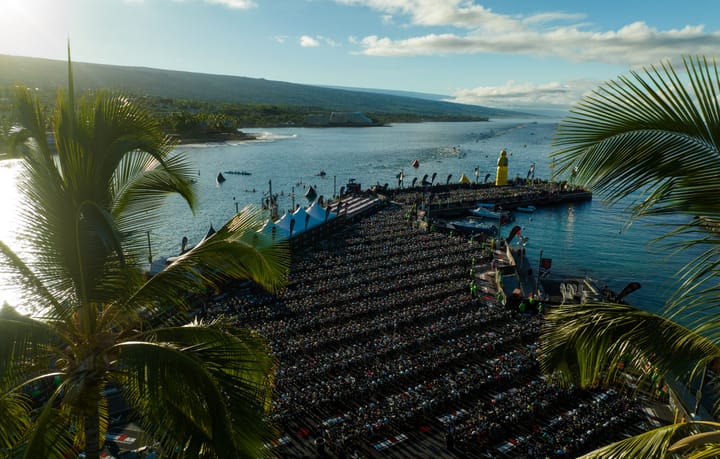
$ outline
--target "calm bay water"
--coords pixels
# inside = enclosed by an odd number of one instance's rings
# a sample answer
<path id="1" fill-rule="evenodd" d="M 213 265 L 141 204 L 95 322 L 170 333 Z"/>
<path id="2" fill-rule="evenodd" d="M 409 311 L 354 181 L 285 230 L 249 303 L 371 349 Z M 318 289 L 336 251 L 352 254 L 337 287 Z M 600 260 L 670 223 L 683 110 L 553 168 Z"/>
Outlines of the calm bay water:
<path id="1" fill-rule="evenodd" d="M 450 173 L 454 183 L 463 173 L 474 180 L 474 168 L 478 166 L 480 181 L 490 172 L 492 181 L 499 151 L 506 148 L 509 153 L 509 176 L 525 177 L 531 164 L 536 163 L 535 177 L 547 178 L 550 174 L 550 146 L 556 121 L 510 119 L 478 123 L 444 123 L 398 124 L 385 127 L 309 129 L 292 127 L 261 130 L 247 129 L 261 136 L 259 140 L 229 144 L 179 146 L 178 151 L 187 155 L 198 172 L 199 208 L 194 216 L 179 199 L 171 198 L 167 205 L 167 217 L 148 229 L 154 257 L 175 255 L 179 250 L 181 238 L 186 235 L 192 244 L 201 239 L 212 224 L 217 229 L 240 208 L 248 204 L 259 205 L 270 189 L 279 195 L 280 209 L 292 209 L 293 203 L 307 205 L 304 194 L 308 185 L 315 187 L 319 195 L 331 197 L 352 178 L 366 188 L 375 183 L 397 185 L 396 175 L 403 169 L 407 186 L 416 176 L 419 182 L 425 175 L 437 174 L 435 181 L 445 182 Z M 523 227 L 522 235 L 529 238 L 527 248 L 530 259 L 537 261 L 541 248 L 544 257 L 553 258 L 553 272 L 566 275 L 588 275 L 618 291 L 630 281 L 640 282 L 643 288 L 627 297 L 635 305 L 655 311 L 662 307 L 675 272 L 688 258 L 669 258 L 657 248 L 648 246 L 648 242 L 663 230 L 645 223 L 637 223 L 626 229 L 627 218 L 621 207 L 607 208 L 598 196 L 590 202 L 538 209 L 533 215 L 517 215 L 517 223 Z M 219 171 L 249 171 L 251 175 L 224 174 L 227 180 L 220 186 L 215 180 Z M 18 164 L 3 167 L 3 179 L 11 179 Z M 410 162 L 419 159 L 420 167 L 413 169 Z M 317 175 L 321 170 L 327 172 L 323 178 Z"/>

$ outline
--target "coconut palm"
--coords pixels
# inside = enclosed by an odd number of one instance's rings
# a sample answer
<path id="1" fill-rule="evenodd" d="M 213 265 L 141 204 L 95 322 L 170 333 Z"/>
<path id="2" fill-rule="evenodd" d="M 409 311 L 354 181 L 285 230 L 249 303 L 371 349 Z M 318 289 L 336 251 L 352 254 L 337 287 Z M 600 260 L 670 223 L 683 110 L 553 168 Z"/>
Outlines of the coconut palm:
<path id="1" fill-rule="evenodd" d="M 558 127 L 554 143 L 558 148 L 552 155 L 559 173 L 572 175 L 575 181 L 605 195 L 610 203 L 630 202 L 631 219 L 679 214 L 688 216 L 681 223 L 668 227 L 666 234 L 652 242 L 677 251 L 692 249 L 700 254 L 678 273 L 677 291 L 658 315 L 625 305 L 611 304 L 560 306 L 550 313 L 541 337 L 541 366 L 547 372 L 558 372 L 567 383 L 588 386 L 616 383 L 621 375 L 641 368 L 665 377 L 679 387 L 697 387 L 707 368 L 719 362 L 720 352 L 720 284 L 718 280 L 719 257 L 720 189 L 716 181 L 720 173 L 720 79 L 716 62 L 699 57 L 683 59 L 682 72 L 668 62 L 623 76 L 598 88 L 576 105 Z M 716 457 L 720 452 L 720 426 L 711 419 L 707 422 L 682 422 L 657 429 L 596 451 L 587 457 L 677 457 Z"/>
<path id="2" fill-rule="evenodd" d="M 257 212 L 246 208 L 210 237 L 182 256 L 160 273 L 148 279 L 143 272 L 146 230 L 157 217 L 165 196 L 178 193 L 194 210 L 196 203 L 191 167 L 180 154 L 173 154 L 173 143 L 165 137 L 148 111 L 122 95 L 100 93 L 75 101 L 71 66 L 69 62 L 69 91 L 60 93 L 49 121 L 36 98 L 25 88 L 17 91 L 17 107 L 21 129 L 17 139 L 23 154 L 23 173 L 19 188 L 23 197 L 21 255 L 0 242 L 0 265 L 23 295 L 21 307 L 34 312 L 27 317 L 6 306 L 0 312 L 0 451 L 9 457 L 60 458 L 82 448 L 88 458 L 98 458 L 108 427 L 107 391 L 119 390 L 144 429 L 170 457 L 258 457 L 275 432 L 264 422 L 275 362 L 268 354 L 267 344 L 251 331 L 234 329 L 218 321 L 204 323 L 188 319 L 197 295 L 233 279 L 251 279 L 271 291 L 282 287 L 288 266 L 287 245 L 273 244 L 256 231 L 261 222 Z M 51 126 L 53 139 L 46 138 L 46 127 Z"/>

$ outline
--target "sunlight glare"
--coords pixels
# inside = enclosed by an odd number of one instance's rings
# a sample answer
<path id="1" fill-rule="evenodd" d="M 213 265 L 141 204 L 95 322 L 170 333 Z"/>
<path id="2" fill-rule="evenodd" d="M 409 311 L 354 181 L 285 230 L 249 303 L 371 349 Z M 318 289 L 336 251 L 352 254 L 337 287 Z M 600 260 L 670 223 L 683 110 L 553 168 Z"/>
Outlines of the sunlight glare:
<path id="1" fill-rule="evenodd" d="M 14 250 L 18 250 L 19 219 L 18 215 L 19 195 L 16 184 L 21 168 L 21 160 L 4 160 L 0 162 L 0 214 L 2 217 L 0 220 L 0 240 Z M 7 302 L 13 306 L 18 306 L 19 294 L 8 281 L 0 278 L 0 304 Z"/>
<path id="2" fill-rule="evenodd" d="M 66 2 L 55 0 L 0 0 L 0 40 L 3 44 L 5 54 L 24 56 L 62 57 L 64 53 L 65 44 L 70 32 L 68 19 L 69 15 L 69 6 Z"/>

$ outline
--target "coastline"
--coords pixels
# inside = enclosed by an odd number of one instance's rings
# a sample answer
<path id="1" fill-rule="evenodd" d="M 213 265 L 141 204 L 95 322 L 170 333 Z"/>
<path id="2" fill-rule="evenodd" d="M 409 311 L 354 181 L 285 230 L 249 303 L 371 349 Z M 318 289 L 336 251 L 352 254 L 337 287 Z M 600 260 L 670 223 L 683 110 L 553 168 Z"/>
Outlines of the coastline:
<path id="1" fill-rule="evenodd" d="M 246 141 L 257 140 L 257 135 L 238 131 L 237 133 L 229 132 L 186 135 L 176 134 L 168 134 L 172 137 L 177 140 L 179 145 L 195 144 L 202 143 L 222 143 L 232 141 Z"/>

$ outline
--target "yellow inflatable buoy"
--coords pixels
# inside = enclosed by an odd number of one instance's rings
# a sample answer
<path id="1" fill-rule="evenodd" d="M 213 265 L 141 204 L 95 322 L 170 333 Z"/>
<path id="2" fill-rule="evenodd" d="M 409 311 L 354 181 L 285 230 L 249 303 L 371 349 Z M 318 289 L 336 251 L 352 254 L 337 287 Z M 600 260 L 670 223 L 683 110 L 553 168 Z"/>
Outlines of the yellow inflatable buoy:
<path id="1" fill-rule="evenodd" d="M 504 148 L 500 153 L 497 164 L 495 186 L 502 186 L 507 185 L 508 169 L 508 163 L 507 154 Z"/>

